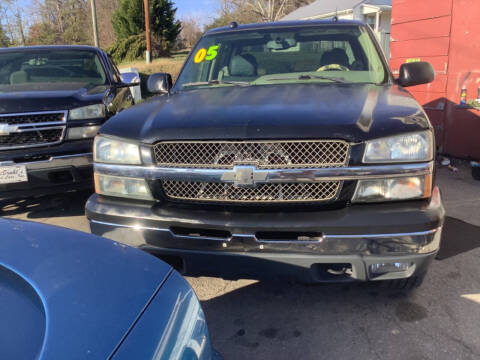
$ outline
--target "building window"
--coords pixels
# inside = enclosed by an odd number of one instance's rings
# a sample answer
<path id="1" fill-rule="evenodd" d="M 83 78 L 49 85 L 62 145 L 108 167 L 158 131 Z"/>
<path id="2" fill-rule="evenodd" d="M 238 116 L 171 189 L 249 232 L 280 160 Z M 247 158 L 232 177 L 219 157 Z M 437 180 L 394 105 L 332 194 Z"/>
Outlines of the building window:
<path id="1" fill-rule="evenodd" d="M 371 28 L 371 29 L 375 31 L 376 23 L 376 18 L 375 14 L 371 14 L 363 16 L 366 18 L 364 20 L 366 24 L 368 24 Z"/>

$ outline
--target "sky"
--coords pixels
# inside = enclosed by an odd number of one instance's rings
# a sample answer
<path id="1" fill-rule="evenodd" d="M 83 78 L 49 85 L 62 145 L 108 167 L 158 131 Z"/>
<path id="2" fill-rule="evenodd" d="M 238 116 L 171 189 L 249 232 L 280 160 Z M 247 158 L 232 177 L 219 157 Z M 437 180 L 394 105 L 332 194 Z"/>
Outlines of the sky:
<path id="1" fill-rule="evenodd" d="M 197 19 L 202 25 L 207 23 L 211 21 L 216 16 L 215 12 L 218 6 L 218 0 L 173 0 L 177 9 L 177 17 L 180 18 L 189 17 L 193 17 Z"/>
<path id="2" fill-rule="evenodd" d="M 218 7 L 218 0 L 173 0 L 177 9 L 177 18 L 193 17 L 198 20 L 201 25 L 203 25 L 209 22 L 215 18 L 215 12 Z M 32 4 L 33 0 L 16 0 L 21 4 L 27 8 Z"/>

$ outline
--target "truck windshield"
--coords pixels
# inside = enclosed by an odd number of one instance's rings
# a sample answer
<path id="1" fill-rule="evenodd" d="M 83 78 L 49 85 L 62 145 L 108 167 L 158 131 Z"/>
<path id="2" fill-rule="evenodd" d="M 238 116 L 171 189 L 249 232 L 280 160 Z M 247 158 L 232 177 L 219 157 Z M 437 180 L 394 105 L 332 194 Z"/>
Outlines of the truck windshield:
<path id="1" fill-rule="evenodd" d="M 49 50 L 27 51 L 24 50 L 20 51 L 10 51 L 0 52 L 0 92 L 19 91 L 33 91 L 67 89 L 78 89 L 91 86 L 102 85 L 107 84 L 107 78 L 101 62 L 96 53 L 91 51 L 67 51 Z"/>
<path id="2" fill-rule="evenodd" d="M 314 26 L 288 27 L 275 29 L 232 31 L 211 34 L 202 38 L 193 51 L 176 84 L 176 90 L 186 90 L 202 87 L 237 86 L 320 82 L 325 83 L 382 83 L 388 81 L 388 72 L 367 30 L 361 26 L 339 25 L 318 25 Z"/>

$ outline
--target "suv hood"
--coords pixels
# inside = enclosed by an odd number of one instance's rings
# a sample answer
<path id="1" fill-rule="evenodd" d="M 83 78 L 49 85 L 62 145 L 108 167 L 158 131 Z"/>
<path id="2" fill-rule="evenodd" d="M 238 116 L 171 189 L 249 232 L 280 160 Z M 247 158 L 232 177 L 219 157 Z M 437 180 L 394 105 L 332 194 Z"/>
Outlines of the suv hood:
<path id="1" fill-rule="evenodd" d="M 396 86 L 389 85 L 351 84 L 316 84 L 252 86 L 248 87 L 230 86 L 189 90 L 158 98 L 123 112 L 113 118 L 102 127 L 100 133 L 152 143 L 162 140 L 254 139 L 310 139 L 333 138 L 356 142 L 406 132 L 416 131 L 430 127 L 427 116 L 412 96 L 406 91 Z"/>
<path id="2" fill-rule="evenodd" d="M 28 90 L 22 90 L 20 86 L 17 91 L 5 92 L 0 92 L 0 114 L 32 112 L 64 110 L 69 110 L 78 107 L 94 104 L 102 103 L 104 98 L 108 95 L 109 86 L 105 85 L 88 88 L 84 87 L 79 88 L 68 84 L 62 86 L 58 84 L 51 84 L 55 86 L 44 86 L 44 90 L 40 91 Z"/>
<path id="3" fill-rule="evenodd" d="M 35 359 L 107 359 L 135 322 L 172 270 L 169 265 L 139 250 L 95 236 L 62 228 L 29 222 L 0 219 L 0 230 L 2 234 L 0 245 L 0 339 L 0 359 L 22 358 Z"/>

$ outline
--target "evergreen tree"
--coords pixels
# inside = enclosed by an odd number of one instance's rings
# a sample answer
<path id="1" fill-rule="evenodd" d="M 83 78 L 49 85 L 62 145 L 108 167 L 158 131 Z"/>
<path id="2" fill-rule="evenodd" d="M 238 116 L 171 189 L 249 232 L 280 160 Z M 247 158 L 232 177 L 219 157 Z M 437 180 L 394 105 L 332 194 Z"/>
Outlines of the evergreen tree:
<path id="1" fill-rule="evenodd" d="M 138 57 L 139 52 L 143 54 L 137 46 L 134 50 L 135 54 L 129 54 L 128 46 L 132 44 L 133 38 L 137 38 L 145 32 L 145 18 L 143 6 L 143 0 L 120 0 L 118 8 L 112 16 L 112 25 L 117 39 L 116 43 L 110 47 L 109 52 L 116 61 L 120 61 L 126 58 L 130 59 Z M 171 0 L 150 0 L 150 17 L 154 56 L 157 56 L 169 53 L 174 42 L 180 33 L 181 29 L 181 22 L 175 19 L 176 8 Z M 141 43 L 143 48 L 144 42 Z"/>
<path id="2" fill-rule="evenodd" d="M 112 24 L 117 40 L 124 40 L 131 36 L 138 35 L 145 31 L 145 25 L 143 7 L 143 0 L 120 0 L 118 9 L 113 13 L 112 20 Z"/>
<path id="3" fill-rule="evenodd" d="M 169 52 L 171 48 L 181 31 L 181 23 L 179 20 L 175 20 L 175 16 L 177 9 L 173 7 L 175 5 L 169 0 L 151 0 L 151 25 L 152 33 L 161 41 L 162 50 Z"/>

